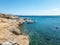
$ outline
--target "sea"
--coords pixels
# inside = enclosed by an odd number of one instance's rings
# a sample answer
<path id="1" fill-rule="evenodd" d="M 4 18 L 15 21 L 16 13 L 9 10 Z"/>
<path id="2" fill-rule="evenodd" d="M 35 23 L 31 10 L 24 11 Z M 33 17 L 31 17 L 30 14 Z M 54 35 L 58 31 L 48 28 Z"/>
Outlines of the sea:
<path id="1" fill-rule="evenodd" d="M 24 23 L 21 27 L 22 32 L 23 32 L 28 35 L 29 35 L 29 39 L 30 41 L 29 45 L 60 45 L 60 16 L 19 16 L 25 18 L 29 18 L 35 22 L 33 23 Z"/>

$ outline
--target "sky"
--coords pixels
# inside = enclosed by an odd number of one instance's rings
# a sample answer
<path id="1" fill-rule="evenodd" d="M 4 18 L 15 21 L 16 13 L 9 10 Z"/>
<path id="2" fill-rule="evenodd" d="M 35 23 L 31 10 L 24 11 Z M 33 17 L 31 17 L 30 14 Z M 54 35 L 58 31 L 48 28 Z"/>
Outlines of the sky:
<path id="1" fill-rule="evenodd" d="M 0 0 L 0 13 L 12 14 L 19 15 L 60 15 L 60 0 Z"/>

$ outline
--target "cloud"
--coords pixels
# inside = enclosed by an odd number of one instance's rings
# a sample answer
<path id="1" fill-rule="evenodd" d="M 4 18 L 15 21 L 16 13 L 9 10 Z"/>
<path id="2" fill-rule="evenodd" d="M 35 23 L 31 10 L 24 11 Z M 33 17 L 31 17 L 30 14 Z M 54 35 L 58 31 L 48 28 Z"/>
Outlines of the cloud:
<path id="1" fill-rule="evenodd" d="M 40 11 L 42 16 L 43 15 L 45 14 L 46 15 L 60 15 L 60 9 L 58 8 L 53 8 L 55 9 L 44 10 Z"/>
<path id="2" fill-rule="evenodd" d="M 19 13 L 22 15 L 44 15 L 42 16 L 49 15 L 47 16 L 52 15 L 60 15 L 60 9 L 58 8 L 53 8 L 55 9 L 43 10 L 24 10 Z"/>
<path id="3" fill-rule="evenodd" d="M 59 9 L 60 8 L 54 8 L 56 9 L 51 9 L 55 11 Z"/>

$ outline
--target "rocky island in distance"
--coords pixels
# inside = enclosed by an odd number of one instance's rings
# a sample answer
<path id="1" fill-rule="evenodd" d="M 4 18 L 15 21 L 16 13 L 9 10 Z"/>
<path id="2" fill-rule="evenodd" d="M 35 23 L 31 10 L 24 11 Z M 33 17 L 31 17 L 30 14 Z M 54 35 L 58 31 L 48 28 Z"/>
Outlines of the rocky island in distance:
<path id="1" fill-rule="evenodd" d="M 20 25 L 24 23 L 24 20 L 22 19 L 18 19 L 19 17 L 18 16 L 14 16 L 7 14 L 0 14 L 0 45 L 29 45 L 29 36 L 28 35 L 24 35 L 20 30 L 20 28 L 19 30 Z"/>

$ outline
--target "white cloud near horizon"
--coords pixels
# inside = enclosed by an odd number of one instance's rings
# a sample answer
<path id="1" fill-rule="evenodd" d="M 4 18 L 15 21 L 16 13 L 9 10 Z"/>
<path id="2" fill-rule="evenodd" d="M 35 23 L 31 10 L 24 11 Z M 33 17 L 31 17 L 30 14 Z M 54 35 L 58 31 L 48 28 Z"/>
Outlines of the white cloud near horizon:
<path id="1" fill-rule="evenodd" d="M 45 15 L 43 16 L 48 15 L 48 16 L 51 15 L 60 15 L 60 9 L 58 8 L 53 8 L 55 9 L 43 10 L 30 10 L 26 11 L 28 10 L 24 11 L 21 11 L 21 15 L 43 15 L 41 16 Z"/>
<path id="2" fill-rule="evenodd" d="M 60 15 L 60 9 L 58 8 L 54 8 L 56 9 L 45 10 L 46 15 Z M 43 13 L 44 15 L 44 12 Z"/>

